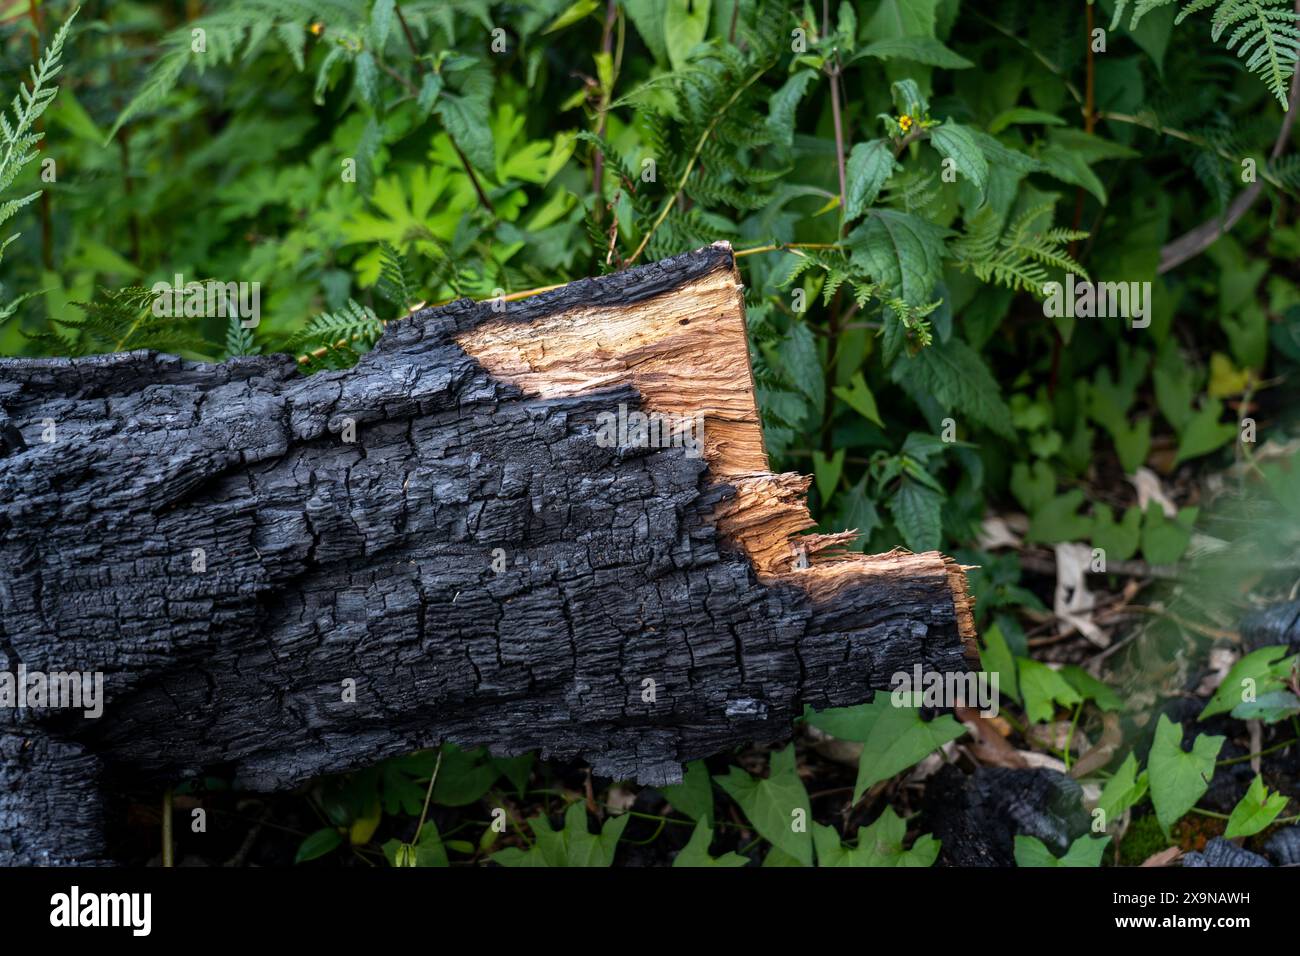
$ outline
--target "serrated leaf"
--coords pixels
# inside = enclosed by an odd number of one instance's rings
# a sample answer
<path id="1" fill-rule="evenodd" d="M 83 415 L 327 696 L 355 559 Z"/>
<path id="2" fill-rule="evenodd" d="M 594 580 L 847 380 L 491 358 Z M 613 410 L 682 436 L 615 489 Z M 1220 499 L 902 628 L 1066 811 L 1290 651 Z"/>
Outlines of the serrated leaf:
<path id="1" fill-rule="evenodd" d="M 360 53 L 356 58 L 354 66 L 355 70 L 355 83 L 357 92 L 362 101 L 373 108 L 378 107 L 378 68 L 372 53 L 367 50 Z"/>
<path id="2" fill-rule="evenodd" d="M 926 396 L 939 404 L 944 411 L 954 411 L 975 421 L 1004 437 L 1014 437 L 1010 410 L 1002 397 L 1001 389 L 981 357 L 963 341 L 955 335 L 946 342 L 937 342 L 912 356 L 899 358 L 890 368 L 890 378 L 916 399 Z"/>
<path id="3" fill-rule="evenodd" d="M 873 209 L 867 219 L 850 233 L 847 243 L 851 250 L 851 260 L 875 280 L 895 291 L 908 305 L 919 306 L 927 302 L 934 287 L 942 276 L 942 264 L 945 252 L 943 239 L 950 233 L 946 229 L 912 214 L 889 209 Z"/>
<path id="4" fill-rule="evenodd" d="M 888 143 L 882 139 L 877 139 L 854 145 L 849 156 L 846 171 L 846 202 L 845 219 L 850 220 L 858 218 L 875 202 L 880 190 L 888 180 L 897 165 Z"/>
<path id="5" fill-rule="evenodd" d="M 898 36 L 877 40 L 858 51 L 847 62 L 866 57 L 870 57 L 885 60 L 901 59 L 945 69 L 965 69 L 974 67 L 974 63 L 954 51 L 933 36 Z"/>
<path id="6" fill-rule="evenodd" d="M 958 174 L 970 180 L 982 197 L 987 187 L 989 174 L 988 163 L 978 143 L 970 131 L 955 123 L 949 121 L 930 130 L 930 142 L 941 155 L 952 160 Z"/>
<path id="7" fill-rule="evenodd" d="M 943 496 L 931 488 L 909 477 L 904 477 L 894 495 L 889 499 L 888 506 L 894 520 L 908 548 L 916 553 L 937 550 L 941 542 L 941 515 Z"/>
<path id="8" fill-rule="evenodd" d="M 816 70 L 805 69 L 793 73 L 770 99 L 767 126 L 775 141 L 785 146 L 792 146 L 795 124 L 796 112 L 810 84 L 817 76 Z"/>

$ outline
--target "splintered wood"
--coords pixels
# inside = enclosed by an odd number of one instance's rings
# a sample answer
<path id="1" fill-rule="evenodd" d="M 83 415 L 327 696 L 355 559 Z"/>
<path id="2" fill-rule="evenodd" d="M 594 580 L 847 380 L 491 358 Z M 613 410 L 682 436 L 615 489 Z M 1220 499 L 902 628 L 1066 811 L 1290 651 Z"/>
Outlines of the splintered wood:
<path id="1" fill-rule="evenodd" d="M 716 525 L 727 540 L 748 554 L 761 581 L 794 581 L 811 592 L 826 593 L 866 574 L 901 580 L 920 574 L 940 574 L 948 577 L 961 636 L 973 652 L 976 633 L 963 568 L 937 552 L 916 555 L 900 550 L 882 555 L 867 555 L 846 550 L 858 537 L 856 529 L 830 534 L 803 534 L 816 525 L 808 509 L 806 497 L 811 478 L 792 473 L 772 474 L 766 454 L 749 358 L 742 286 L 732 258 L 730 268 L 718 269 L 666 293 L 632 304 L 575 308 L 521 324 L 507 316 L 482 324 L 456 338 L 460 345 L 494 375 L 539 398 L 585 395 L 631 382 L 641 394 L 646 411 L 677 417 L 704 416 L 704 452 L 710 481 L 731 486 L 735 492 L 716 508 Z"/>

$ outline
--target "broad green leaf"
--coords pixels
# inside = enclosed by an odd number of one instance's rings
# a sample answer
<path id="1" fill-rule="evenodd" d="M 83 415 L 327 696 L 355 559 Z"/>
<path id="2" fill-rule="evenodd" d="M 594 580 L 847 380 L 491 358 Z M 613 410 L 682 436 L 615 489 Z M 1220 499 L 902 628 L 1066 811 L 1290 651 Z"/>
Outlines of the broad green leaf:
<path id="1" fill-rule="evenodd" d="M 444 748 L 433 795 L 434 802 L 446 806 L 464 806 L 475 802 L 483 797 L 499 776 L 500 772 L 485 749 L 464 750 L 448 743 Z"/>
<path id="2" fill-rule="evenodd" d="M 837 386 L 833 390 L 834 394 L 865 418 L 884 428 L 884 424 L 879 415 L 874 396 L 867 385 L 862 372 L 856 372 L 851 380 L 850 387 Z"/>
<path id="3" fill-rule="evenodd" d="M 1102 812 L 1102 821 L 1104 826 L 1108 827 L 1145 796 L 1148 788 L 1148 777 L 1147 773 L 1137 774 L 1137 758 L 1131 751 L 1115 773 L 1106 783 L 1101 792 L 1097 806 Z"/>
<path id="4" fill-rule="evenodd" d="M 1187 507 L 1180 509 L 1176 518 L 1172 520 L 1165 517 L 1160 505 L 1153 501 L 1148 503 L 1144 518 L 1142 533 L 1142 552 L 1146 560 L 1153 564 L 1172 564 L 1180 559 L 1189 545 L 1193 527 L 1199 512 L 1199 507 Z"/>
<path id="5" fill-rule="evenodd" d="M 846 63 L 865 57 L 871 57 L 883 60 L 901 59 L 945 69 L 966 69 L 975 66 L 972 62 L 949 48 L 940 41 L 931 36 L 901 35 L 874 41 L 855 53 Z"/>
<path id="6" fill-rule="evenodd" d="M 1233 665 L 1199 715 L 1197 721 L 1203 721 L 1210 717 L 1229 712 L 1239 705 L 1272 692 L 1285 689 L 1292 669 L 1300 655 L 1287 656 L 1288 647 L 1284 644 L 1260 648 L 1245 655 Z"/>
<path id="7" fill-rule="evenodd" d="M 675 857 L 672 864 L 674 868 L 682 867 L 715 868 L 742 867 L 749 863 L 748 859 L 734 852 L 728 852 L 717 858 L 711 857 L 708 852 L 712 841 L 713 832 L 702 819 L 696 826 L 688 843 Z"/>
<path id="8" fill-rule="evenodd" d="M 888 502 L 890 512 L 908 548 L 916 553 L 937 550 L 941 542 L 941 515 L 943 496 L 931 488 L 909 477 L 904 477 L 897 490 Z"/>
<path id="9" fill-rule="evenodd" d="M 812 69 L 803 69 L 792 74 L 770 99 L 767 126 L 777 143 L 787 146 L 792 144 L 797 109 L 810 83 L 819 75 Z M 850 178 L 852 164 L 850 159 Z"/>
<path id="10" fill-rule="evenodd" d="M 1207 398 L 1200 407 L 1185 421 L 1175 458 L 1175 466 L 1187 460 L 1212 453 L 1237 437 L 1238 424 L 1220 422 L 1223 412 L 1223 404 L 1219 399 Z"/>
<path id="11" fill-rule="evenodd" d="M 1240 703 L 1232 710 L 1232 716 L 1244 720 L 1260 720 L 1266 723 L 1275 723 L 1300 714 L 1300 698 L 1289 691 L 1274 691 L 1260 695 L 1256 700 Z"/>
<path id="12" fill-rule="evenodd" d="M 889 209 L 872 209 L 867 219 L 850 233 L 847 241 L 853 263 L 861 267 L 875 280 L 895 292 L 910 305 L 919 306 L 927 302 L 935 285 L 942 276 L 942 265 L 945 252 L 944 241 L 949 231 L 916 215 Z"/>
<path id="13" fill-rule="evenodd" d="M 875 201 L 881 189 L 897 166 L 889 145 L 884 139 L 875 139 L 868 142 L 854 145 L 848 158 L 846 172 L 846 201 L 845 220 L 853 220 L 861 216 Z"/>
<path id="14" fill-rule="evenodd" d="M 1065 120 L 1054 114 L 1026 107 L 1014 107 L 1002 112 L 989 123 L 987 132 L 994 137 L 1008 127 L 1014 125 L 1039 125 L 1058 126 L 1065 125 Z"/>
<path id="15" fill-rule="evenodd" d="M 382 52 L 392 28 L 395 10 L 395 0 L 375 0 L 371 11 L 370 28 L 372 46 L 375 51 Z"/>
<path id="16" fill-rule="evenodd" d="M 943 411 L 957 413 L 976 422 L 1005 437 L 1014 437 L 1009 408 L 1002 397 L 1000 388 L 982 357 L 955 335 L 946 342 L 939 341 L 911 356 L 899 358 L 889 369 L 890 378 L 916 400 L 923 401 L 922 396 L 938 403 Z"/>
<path id="17" fill-rule="evenodd" d="M 840 448 L 829 459 L 821 450 L 814 451 L 812 456 L 817 489 L 822 502 L 829 502 L 838 487 L 843 470 L 844 461 L 846 456 L 846 449 Z"/>
<path id="18" fill-rule="evenodd" d="M 1117 711 L 1121 709 L 1122 702 L 1118 694 L 1110 687 L 1087 672 L 1077 665 L 1065 665 L 1058 672 L 1080 695 L 1085 700 L 1092 700 L 1102 711 Z"/>
<path id="19" fill-rule="evenodd" d="M 576 0 L 562 12 L 542 31 L 543 35 L 558 31 L 585 18 L 598 8 L 598 0 Z"/>
<path id="20" fill-rule="evenodd" d="M 896 81 L 891 84 L 891 95 L 896 109 L 899 113 L 908 115 L 915 119 L 923 117 L 929 112 L 928 100 L 915 80 L 909 78 Z"/>
<path id="21" fill-rule="evenodd" d="M 1038 459 L 1032 466 L 1024 462 L 1016 462 L 1012 467 L 1010 486 L 1012 493 L 1024 509 L 1030 513 L 1037 511 L 1054 498 L 1056 484 L 1055 475 L 1049 463 Z"/>
<path id="22" fill-rule="evenodd" d="M 845 708 L 833 708 L 820 712 L 806 711 L 807 722 L 839 739 L 864 743 L 852 800 L 856 803 L 868 788 L 912 766 L 929 754 L 965 733 L 965 728 L 950 715 L 939 715 L 929 722 L 922 720 L 918 709 L 908 706 L 895 706 L 891 696 L 879 691 L 872 702 Z"/>
<path id="23" fill-rule="evenodd" d="M 1021 699 L 1019 690 L 1017 669 L 1014 656 L 998 624 L 994 623 L 985 629 L 982 637 L 983 645 L 980 650 L 981 668 L 985 672 L 998 674 L 998 692 L 1005 694 L 1019 703 Z"/>
<path id="24" fill-rule="evenodd" d="M 344 843 L 344 838 L 337 828 L 327 827 L 315 831 L 303 840 L 295 854 L 295 864 L 305 862 L 319 858 L 339 847 Z"/>
<path id="25" fill-rule="evenodd" d="M 1068 708 L 1079 703 L 1083 699 L 1061 674 L 1044 664 L 1028 658 L 1018 658 L 1018 681 L 1028 720 L 1033 724 L 1051 720 L 1055 712 L 1054 703 Z"/>
<path id="26" fill-rule="evenodd" d="M 936 9 L 940 0 L 881 0 L 873 15 L 864 23 L 863 33 L 868 39 L 875 40 L 902 37 L 935 37 Z"/>
<path id="27" fill-rule="evenodd" d="M 1251 836 L 1265 830 L 1281 814 L 1288 804 L 1288 796 L 1279 792 L 1270 792 L 1266 787 L 1261 775 L 1257 773 L 1246 793 L 1234 808 L 1230 816 L 1224 838 L 1228 839 Z"/>
<path id="28" fill-rule="evenodd" d="M 661 791 L 672 807 L 697 821 L 712 826 L 714 821 L 714 803 L 711 778 L 703 761 L 696 760 L 687 764 L 681 784 L 662 786 Z"/>
<path id="29" fill-rule="evenodd" d="M 1082 540 L 1088 537 L 1093 528 L 1093 523 L 1086 517 L 1078 513 L 1085 501 L 1084 491 L 1073 489 L 1052 498 L 1032 513 L 1026 540 L 1048 544 Z"/>
<path id="30" fill-rule="evenodd" d="M 668 57 L 674 69 L 681 70 L 687 65 L 689 54 L 705 37 L 709 23 L 711 0 L 662 0 L 661 15 L 663 19 L 665 43 Z"/>
<path id="31" fill-rule="evenodd" d="M 1182 724 L 1172 722 L 1163 712 L 1159 719 L 1148 759 L 1148 770 L 1150 790 L 1158 821 L 1167 836 L 1173 824 L 1192 808 L 1206 791 L 1215 771 L 1215 762 L 1225 738 L 1221 736 L 1197 735 L 1190 753 L 1182 751 Z"/>
<path id="32" fill-rule="evenodd" d="M 1142 511 L 1134 505 L 1125 510 L 1122 520 L 1115 523 L 1110 507 L 1103 504 L 1095 504 L 1090 535 L 1091 542 L 1094 546 L 1103 550 L 1107 561 L 1123 561 L 1132 558 L 1137 552 L 1140 540 L 1142 520 Z"/>
<path id="33" fill-rule="evenodd" d="M 1089 835 L 1082 836 L 1075 840 L 1063 856 L 1059 858 L 1053 855 L 1043 842 L 1035 837 L 1016 833 L 1014 840 L 1014 854 L 1017 866 L 1024 867 L 1085 867 L 1094 868 L 1099 866 L 1105 849 L 1110 841 L 1110 837 L 1095 838 Z"/>
<path id="34" fill-rule="evenodd" d="M 879 818 L 870 825 L 859 828 L 855 846 L 844 846 L 837 831 L 829 826 L 814 823 L 814 840 L 819 867 L 928 867 L 933 865 L 940 848 L 938 841 L 930 834 L 920 835 L 911 849 L 904 851 L 902 846 L 906 833 L 906 823 L 888 804 Z"/>
<path id="35" fill-rule="evenodd" d="M 746 817 L 762 837 L 803 865 L 812 865 L 811 814 L 807 792 L 796 768 L 794 744 L 771 753 L 769 775 L 766 779 L 756 778 L 734 765 L 726 775 L 718 775 L 713 778 L 740 806 Z"/>
<path id="36" fill-rule="evenodd" d="M 476 168 L 488 174 L 495 175 L 495 149 L 490 125 L 484 122 L 481 107 L 475 102 L 463 96 L 443 90 L 433 107 L 448 133 Z"/>
<path id="37" fill-rule="evenodd" d="M 943 157 L 953 160 L 958 175 L 970 180 L 982 197 L 988 184 L 989 169 L 988 163 L 980 147 L 970 131 L 950 120 L 930 131 L 930 142 Z"/>
<path id="38" fill-rule="evenodd" d="M 840 530 L 856 530 L 862 537 L 863 545 L 881 523 L 875 504 L 867 492 L 868 477 L 864 475 L 858 484 L 838 496 L 839 514 L 836 524 Z"/>
<path id="39" fill-rule="evenodd" d="M 493 853 L 491 859 L 503 866 L 586 867 L 608 867 L 612 865 L 619 839 L 631 818 L 628 814 L 606 818 L 599 834 L 592 834 L 588 828 L 586 805 L 581 801 L 574 801 L 565 811 L 563 829 L 555 831 L 545 816 L 531 817 L 528 822 L 535 838 L 535 844 L 526 851 L 513 847 Z"/>

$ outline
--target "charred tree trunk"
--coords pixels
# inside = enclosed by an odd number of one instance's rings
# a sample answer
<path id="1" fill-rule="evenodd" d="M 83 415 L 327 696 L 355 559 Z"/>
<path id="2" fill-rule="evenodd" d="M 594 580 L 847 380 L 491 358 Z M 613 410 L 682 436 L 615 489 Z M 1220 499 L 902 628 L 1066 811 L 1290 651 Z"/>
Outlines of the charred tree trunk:
<path id="1" fill-rule="evenodd" d="M 447 741 L 517 753 L 583 757 L 599 774 L 657 784 L 679 779 L 682 762 L 746 742 L 784 737 L 805 703 L 821 707 L 860 703 L 901 669 L 968 670 L 974 659 L 972 622 L 962 569 L 938 553 L 843 554 L 846 535 L 798 535 L 813 525 L 803 501 L 807 478 L 769 474 L 749 371 L 741 290 L 730 249 L 722 245 L 505 305 L 464 301 L 390 324 L 376 348 L 351 369 L 303 376 L 284 354 L 207 365 L 149 352 L 0 363 L 0 671 L 38 673 L 103 673 L 105 703 L 98 719 L 69 708 L 0 708 L 0 863 L 65 862 L 104 858 L 102 796 L 120 782 L 170 784 L 214 765 L 234 766 L 241 786 L 269 790 Z M 702 455 L 685 446 L 608 447 L 600 428 L 620 405 L 649 414 L 704 417 Z"/>

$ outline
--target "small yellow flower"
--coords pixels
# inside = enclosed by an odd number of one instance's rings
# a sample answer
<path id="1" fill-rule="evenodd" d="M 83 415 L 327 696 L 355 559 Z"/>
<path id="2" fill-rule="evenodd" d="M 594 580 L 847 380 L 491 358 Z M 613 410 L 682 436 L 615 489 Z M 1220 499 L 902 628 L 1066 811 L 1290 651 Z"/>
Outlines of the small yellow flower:
<path id="1" fill-rule="evenodd" d="M 899 117 L 898 124 L 901 130 L 906 134 L 913 124 L 913 119 L 908 115 L 905 114 Z"/>
<path id="2" fill-rule="evenodd" d="M 318 37 L 322 35 L 325 28 L 322 22 L 317 21 L 311 24 L 310 31 L 313 35 Z"/>

